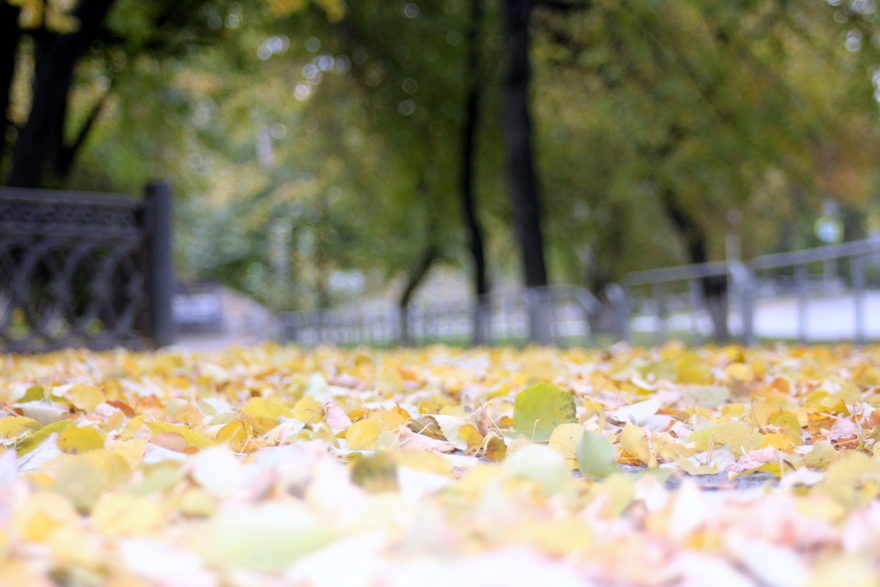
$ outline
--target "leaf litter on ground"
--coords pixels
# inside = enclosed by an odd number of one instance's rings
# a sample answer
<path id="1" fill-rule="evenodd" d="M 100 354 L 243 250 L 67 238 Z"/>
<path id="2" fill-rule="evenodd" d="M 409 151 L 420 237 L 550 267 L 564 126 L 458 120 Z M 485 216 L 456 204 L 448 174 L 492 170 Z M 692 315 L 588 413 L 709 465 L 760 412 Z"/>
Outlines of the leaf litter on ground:
<path id="1" fill-rule="evenodd" d="M 66 351 L 39 356 L 4 355 L 0 369 L 0 585 L 294 585 L 527 584 L 696 584 L 837 585 L 877 585 L 880 553 L 880 347 L 687 347 L 672 343 L 653 349 L 572 350 L 529 349 L 310 350 L 269 345 L 211 353 L 171 350 L 154 353 Z"/>

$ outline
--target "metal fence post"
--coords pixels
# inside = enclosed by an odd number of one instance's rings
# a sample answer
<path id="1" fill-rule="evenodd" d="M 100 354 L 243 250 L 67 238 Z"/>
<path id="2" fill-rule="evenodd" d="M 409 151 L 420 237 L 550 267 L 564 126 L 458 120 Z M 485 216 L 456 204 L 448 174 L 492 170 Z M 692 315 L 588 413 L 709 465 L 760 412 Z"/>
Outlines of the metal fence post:
<path id="1" fill-rule="evenodd" d="M 173 344 L 176 336 L 172 307 L 173 278 L 172 211 L 172 194 L 170 185 L 164 182 L 151 182 L 146 186 L 144 194 L 144 203 L 146 215 L 146 231 L 148 236 L 149 266 L 149 296 L 150 334 L 156 347 L 161 347 Z"/>
<path id="2" fill-rule="evenodd" d="M 803 344 L 807 342 L 807 333 L 808 311 L 807 305 L 808 301 L 807 282 L 807 266 L 804 264 L 798 264 L 795 268 L 796 273 L 795 277 L 797 292 L 797 333 L 799 342 Z"/>
<path id="3" fill-rule="evenodd" d="M 284 316 L 282 325 L 283 333 L 283 342 L 288 343 L 295 344 L 299 343 L 299 330 L 300 318 L 298 314 L 291 313 Z"/>
<path id="4" fill-rule="evenodd" d="M 754 329 L 754 311 L 755 313 L 754 301 L 756 293 L 754 290 L 756 283 L 750 270 L 745 264 L 739 263 L 735 266 L 734 282 L 738 287 L 740 296 L 741 308 L 740 308 L 742 331 L 742 340 L 745 345 L 754 345 L 756 341 Z"/>
<path id="5" fill-rule="evenodd" d="M 701 283 L 699 279 L 689 279 L 689 291 L 691 299 L 692 312 L 693 343 L 700 344 L 704 341 L 700 329 L 700 315 L 704 308 L 704 302 L 701 289 Z"/>
<path id="6" fill-rule="evenodd" d="M 528 327 L 528 342 L 546 346 L 552 343 L 549 323 L 547 319 L 548 315 L 544 293 L 540 288 L 528 289 L 524 292 Z"/>
<path id="7" fill-rule="evenodd" d="M 864 345 L 866 338 L 866 323 L 865 305 L 866 267 L 867 258 L 864 256 L 857 256 L 852 259 L 851 269 L 852 273 L 852 282 L 854 302 L 855 339 L 856 345 Z"/>
<path id="8" fill-rule="evenodd" d="M 666 288 L 664 283 L 656 283 L 653 287 L 653 296 L 655 300 L 657 309 L 657 328 L 654 339 L 656 345 L 666 341 L 668 337 L 668 311 L 666 295 Z"/>
<path id="9" fill-rule="evenodd" d="M 398 307 L 397 312 L 397 341 L 400 346 L 408 347 L 412 345 L 411 332 L 411 327 L 410 323 L 411 319 L 411 315 L 410 306 Z"/>
<path id="10" fill-rule="evenodd" d="M 606 286 L 606 297 L 612 303 L 614 324 L 616 332 L 621 341 L 629 343 L 631 338 L 630 327 L 630 296 L 628 286 L 613 283 Z"/>
<path id="11" fill-rule="evenodd" d="M 490 333 L 489 322 L 491 318 L 489 305 L 486 294 L 482 296 L 477 296 L 472 307 L 472 345 L 477 346 L 488 344 L 490 343 Z"/>

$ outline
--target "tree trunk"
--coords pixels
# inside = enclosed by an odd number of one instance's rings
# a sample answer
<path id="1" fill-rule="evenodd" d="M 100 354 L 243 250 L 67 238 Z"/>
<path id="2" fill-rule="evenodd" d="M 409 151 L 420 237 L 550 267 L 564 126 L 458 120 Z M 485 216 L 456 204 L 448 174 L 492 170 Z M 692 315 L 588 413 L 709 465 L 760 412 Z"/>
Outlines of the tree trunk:
<path id="1" fill-rule="evenodd" d="M 79 25 L 75 32 L 54 36 L 40 54 L 35 68 L 31 109 L 28 119 L 21 131 L 17 140 L 8 185 L 24 187 L 40 187 L 52 182 L 63 164 L 66 150 L 64 134 L 68 110 L 68 102 L 76 64 L 96 35 L 115 0 L 80 0 L 74 13 Z"/>
<path id="2" fill-rule="evenodd" d="M 85 144 L 88 137 L 98 120 L 110 96 L 110 91 L 105 92 L 94 105 L 83 123 L 70 143 L 65 145 L 54 167 L 54 173 L 55 177 L 65 183 L 69 177 L 76 159 Z"/>
<path id="3" fill-rule="evenodd" d="M 18 23 L 20 7 L 10 4 L 8 0 L 0 0 L 0 126 L 0 166 L 2 166 L 10 141 L 9 136 L 12 126 L 8 111 L 10 102 L 11 85 L 15 73 L 20 32 Z"/>
<path id="4" fill-rule="evenodd" d="M 413 296 L 424 279 L 438 256 L 438 250 L 434 242 L 429 242 L 422 253 L 412 267 L 407 277 L 407 281 L 398 301 L 398 308 L 400 319 L 400 342 L 402 346 L 408 346 L 412 344 L 412 337 L 410 332 L 409 315 L 409 306 Z"/>
<path id="5" fill-rule="evenodd" d="M 460 194 L 464 223 L 467 235 L 467 244 L 471 259 L 472 279 L 475 297 L 472 344 L 478 345 L 486 342 L 486 330 L 483 326 L 486 318 L 485 297 L 489 292 L 490 287 L 486 270 L 485 249 L 483 229 L 478 216 L 475 191 L 476 179 L 475 167 L 480 116 L 480 101 L 482 93 L 482 76 L 480 70 L 480 32 L 483 16 L 483 0 L 472 0 L 470 19 L 467 37 L 467 51 L 466 74 L 467 89 L 462 134 L 460 174 Z"/>
<path id="6" fill-rule="evenodd" d="M 686 208 L 679 203 L 674 192 L 667 184 L 661 187 L 661 201 L 670 219 L 684 242 L 690 263 L 705 263 L 709 261 L 707 246 L 708 239 L 706 234 L 688 212 Z M 704 277 L 700 280 L 702 297 L 710 316 L 713 326 L 715 340 L 724 341 L 729 340 L 730 336 L 727 317 L 728 311 L 728 279 L 726 275 Z"/>
<path id="7" fill-rule="evenodd" d="M 504 0 L 504 22 L 508 69 L 505 91 L 504 122 L 506 133 L 509 189 L 513 207 L 516 236 L 521 253 L 525 285 L 530 288 L 547 285 L 547 275 L 542 238 L 539 197 L 532 150 L 532 128 L 529 104 L 530 63 L 529 58 L 529 22 L 534 5 L 533 0 Z"/>

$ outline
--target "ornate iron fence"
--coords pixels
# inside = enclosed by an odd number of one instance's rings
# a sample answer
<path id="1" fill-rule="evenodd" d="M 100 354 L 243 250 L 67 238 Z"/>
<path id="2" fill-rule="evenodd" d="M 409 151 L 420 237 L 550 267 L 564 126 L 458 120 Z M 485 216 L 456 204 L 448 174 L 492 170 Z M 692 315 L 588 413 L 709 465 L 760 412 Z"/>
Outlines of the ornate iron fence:
<path id="1" fill-rule="evenodd" d="M 120 346 L 140 348 L 170 344 L 175 337 L 171 308 L 172 282 L 171 239 L 171 192 L 165 183 L 148 184 L 142 200 L 97 194 L 47 191 L 0 187 L 0 349 L 7 352 L 42 352 L 70 346 L 81 346 L 99 349 Z"/>

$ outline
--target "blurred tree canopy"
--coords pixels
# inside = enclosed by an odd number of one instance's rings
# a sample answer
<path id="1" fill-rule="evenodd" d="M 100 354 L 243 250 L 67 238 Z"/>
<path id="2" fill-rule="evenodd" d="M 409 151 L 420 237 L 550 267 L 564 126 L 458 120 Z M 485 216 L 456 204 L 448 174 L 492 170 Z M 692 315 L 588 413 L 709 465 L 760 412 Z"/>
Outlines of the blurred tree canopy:
<path id="1" fill-rule="evenodd" d="M 171 177 L 181 193 L 178 255 L 183 274 L 223 281 L 278 309 L 333 304 L 371 288 L 379 291 L 393 281 L 398 302 L 404 307 L 432 268 L 443 265 L 466 269 L 477 295 L 520 274 L 529 285 L 541 282 L 535 259 L 519 262 L 525 232 L 537 237 L 545 280 L 584 284 L 597 293 L 627 271 L 671 264 L 715 260 L 815 244 L 813 224 L 825 199 L 839 203 L 851 238 L 879 228 L 877 167 L 880 28 L 875 1 L 688 0 L 429 0 L 374 3 L 337 0 L 77 0 L 0 0 L 0 92 L 4 114 L 0 169 L 9 184 L 134 191 L 150 176 Z M 509 118 L 513 84 L 530 126 L 525 136 Z M 508 149 L 517 139 L 532 151 L 533 179 Z M 515 193 L 531 180 L 536 212 L 523 212 Z M 516 48 L 527 75 L 523 87 L 512 56 Z M 720 286 L 706 282 L 709 296 Z M 738 239 L 741 252 L 727 250 Z"/>

